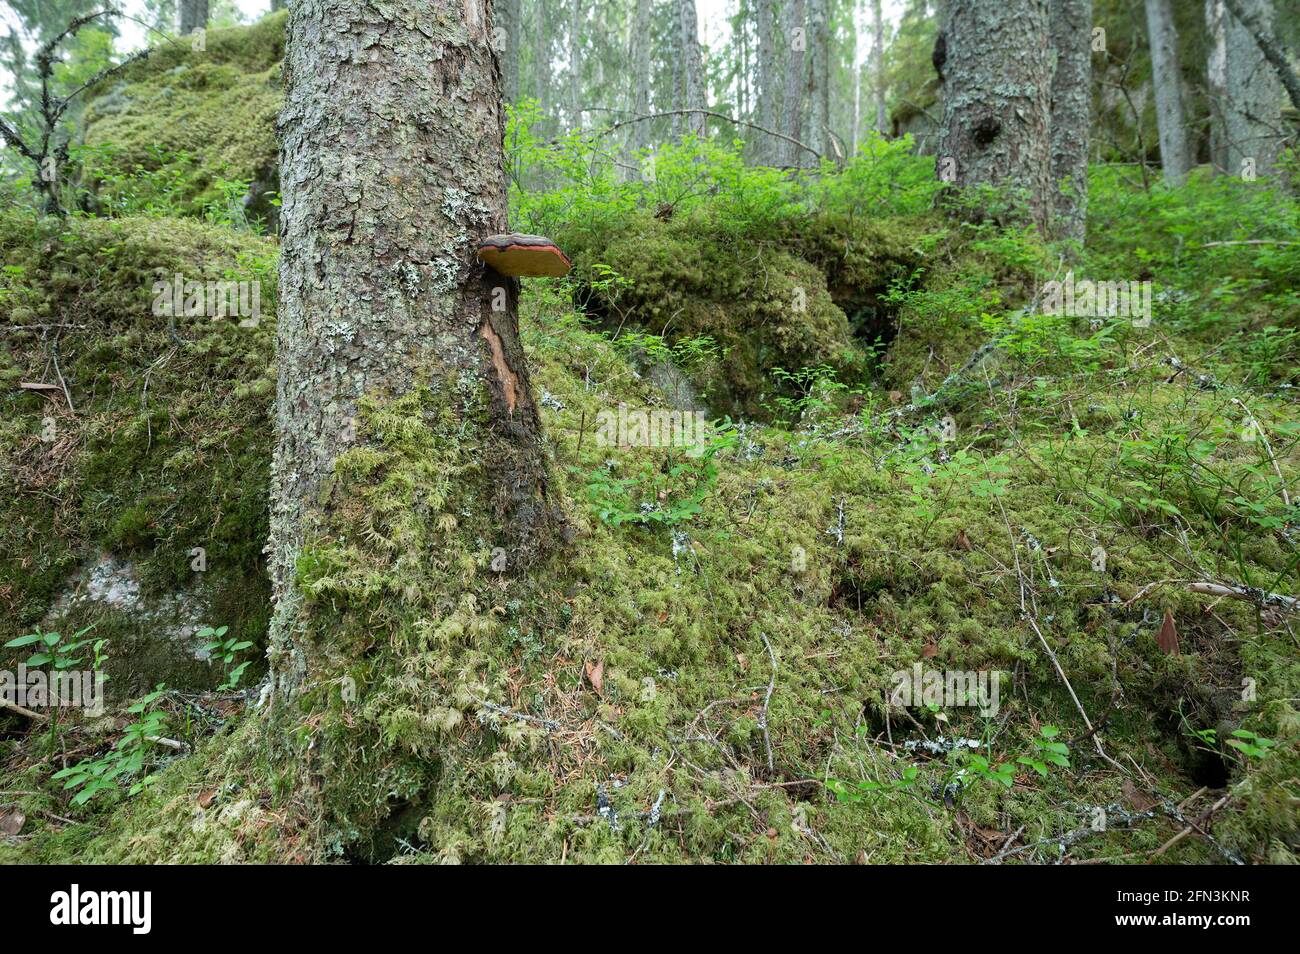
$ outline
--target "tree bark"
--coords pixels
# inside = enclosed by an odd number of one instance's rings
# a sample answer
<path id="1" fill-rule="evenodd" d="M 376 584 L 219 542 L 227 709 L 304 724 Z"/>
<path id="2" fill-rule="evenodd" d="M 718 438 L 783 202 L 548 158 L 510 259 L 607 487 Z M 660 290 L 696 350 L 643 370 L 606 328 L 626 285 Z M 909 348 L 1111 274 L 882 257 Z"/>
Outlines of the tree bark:
<path id="1" fill-rule="evenodd" d="M 971 0 L 950 5 L 947 21 L 933 57 L 942 74 L 944 108 L 936 168 L 939 177 L 958 186 L 993 185 L 1015 191 L 1030 221 L 1046 234 L 1052 206 L 1050 108 L 1052 57 L 1048 42 L 1049 21 L 1047 0 Z"/>
<path id="2" fill-rule="evenodd" d="M 491 47 L 490 0 L 392 0 L 380 6 L 361 0 L 295 0 L 289 12 L 284 67 L 285 100 L 279 122 L 282 205 L 278 330 L 277 445 L 273 466 L 269 560 L 275 599 L 270 654 L 278 699 L 295 694 L 313 656 L 304 646 L 313 628 L 296 581 L 296 563 L 305 543 L 329 534 L 333 515 L 348 504 L 335 489 L 335 461 L 358 440 L 354 424 L 364 397 L 386 400 L 425 390 L 448 398 L 464 428 L 481 438 L 485 490 L 503 537 L 520 559 L 544 549 L 552 524 L 539 419 L 516 326 L 517 283 L 479 265 L 475 247 L 482 236 L 507 230 L 506 178 L 503 169 L 504 118 L 497 61 Z"/>
<path id="3" fill-rule="evenodd" d="M 1276 72 L 1268 63 L 1251 30 L 1237 16 L 1224 16 L 1225 49 L 1224 132 L 1226 152 L 1225 167 L 1231 174 L 1240 175 L 1252 165 L 1255 174 L 1268 175 L 1274 171 L 1284 137 L 1281 111 L 1283 91 Z M 1270 0 L 1236 0 L 1242 10 L 1259 29 L 1272 35 L 1273 9 Z"/>
<path id="4" fill-rule="evenodd" d="M 1194 163 L 1187 136 L 1182 91 L 1182 81 L 1177 49 L 1177 36 L 1169 0 L 1145 0 L 1162 167 L 1165 180 L 1175 185 L 1183 181 Z"/>
<path id="5" fill-rule="evenodd" d="M 568 100 L 571 129 L 580 129 L 582 125 L 581 96 L 582 86 L 581 65 L 581 36 L 582 0 L 570 0 L 570 19 L 568 41 Z"/>
<path id="6" fill-rule="evenodd" d="M 872 0 L 873 22 L 873 42 L 871 54 L 871 69 L 875 99 L 875 127 L 878 133 L 885 136 L 888 126 L 888 117 L 886 99 L 886 86 L 884 66 L 884 24 L 881 0 Z"/>
<path id="7" fill-rule="evenodd" d="M 494 32 L 496 39 L 497 54 L 501 65 L 502 89 L 505 102 L 509 104 L 517 103 L 520 94 L 519 55 L 521 32 L 521 0 L 494 0 Z"/>
<path id="8" fill-rule="evenodd" d="M 651 71 L 651 0 L 636 0 L 630 55 L 631 65 L 629 107 L 632 116 L 641 116 L 649 114 Z M 628 142 L 632 150 L 639 150 L 647 144 L 650 127 L 648 123 L 635 123 L 630 126 Z"/>
<path id="9" fill-rule="evenodd" d="M 775 0 L 757 0 L 757 21 L 758 43 L 756 124 L 767 129 L 776 129 L 779 122 L 779 96 L 780 92 L 777 57 Z M 761 163 L 768 164 L 778 159 L 780 148 L 772 137 L 761 134 L 755 136 L 754 158 Z"/>
<path id="10" fill-rule="evenodd" d="M 824 155 L 828 154 L 829 130 L 829 30 L 827 0 L 809 0 L 810 65 L 808 83 L 810 107 L 810 122 L 809 145 Z"/>
<path id="11" fill-rule="evenodd" d="M 1226 121 L 1227 71 L 1226 23 L 1229 16 L 1222 0 L 1205 0 L 1204 9 L 1207 42 L 1206 59 L 1207 99 L 1210 118 L 1210 162 L 1216 173 L 1227 172 L 1228 165 Z"/>
<path id="12" fill-rule="evenodd" d="M 205 28 L 209 19 L 209 0 L 180 0 L 179 9 L 179 34 L 188 35 L 198 29 Z"/>
<path id="13" fill-rule="evenodd" d="M 1224 0 L 1224 4 L 1235 19 L 1241 22 L 1250 32 L 1265 57 L 1274 68 L 1295 109 L 1300 111 L 1300 80 L 1288 59 L 1287 51 L 1283 48 L 1270 28 L 1255 16 L 1246 0 Z"/>
<path id="14" fill-rule="evenodd" d="M 1054 209 L 1053 234 L 1058 238 L 1084 243 L 1087 206 L 1087 169 L 1090 129 L 1092 0 L 1051 0 L 1050 25 L 1052 44 L 1056 52 L 1051 101 L 1052 169 Z"/>
<path id="15" fill-rule="evenodd" d="M 680 37 L 682 81 L 685 100 L 683 109 L 704 110 L 707 105 L 700 46 L 698 38 L 698 17 L 694 0 L 676 0 L 677 23 Z M 690 113 L 685 118 L 685 132 L 701 138 L 705 136 L 708 119 L 701 113 Z"/>
<path id="16" fill-rule="evenodd" d="M 783 32 L 787 46 L 786 70 L 784 82 L 781 123 L 781 132 L 792 140 L 801 140 L 803 101 L 807 36 L 805 9 L 805 0 L 790 0 L 786 10 Z M 790 142 L 782 142 L 782 165 L 795 167 L 803 162 L 803 151 Z"/>

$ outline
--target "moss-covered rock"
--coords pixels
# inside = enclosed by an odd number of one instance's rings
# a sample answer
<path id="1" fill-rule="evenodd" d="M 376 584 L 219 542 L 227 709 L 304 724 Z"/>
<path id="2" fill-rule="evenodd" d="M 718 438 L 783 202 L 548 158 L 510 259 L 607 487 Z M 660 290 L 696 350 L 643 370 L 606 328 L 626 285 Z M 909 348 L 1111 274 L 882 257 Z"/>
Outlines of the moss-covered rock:
<path id="1" fill-rule="evenodd" d="M 168 202 L 195 215 L 231 200 L 229 182 L 242 183 L 238 197 L 252 216 L 269 217 L 274 207 L 270 201 L 278 188 L 276 120 L 281 104 L 280 62 L 283 58 L 285 13 L 279 11 L 249 26 L 207 31 L 204 50 L 193 50 L 187 39 L 160 45 L 150 57 L 93 91 L 83 118 L 84 143 L 92 150 L 85 157 L 84 179 L 103 205 L 124 204 L 132 200 L 118 188 L 122 178 L 151 172 L 153 179 L 173 186 Z"/>
<path id="2" fill-rule="evenodd" d="M 0 253 L 7 265 L 0 287 L 0 319 L 13 326 L 0 339 L 0 471 L 4 500 L 0 529 L 0 643 L 40 625 L 66 632 L 96 623 L 96 635 L 110 638 L 111 670 L 123 692 L 159 681 L 194 687 L 220 682 L 220 671 L 196 658 L 183 633 L 186 627 L 229 624 L 245 638 L 261 641 L 268 615 L 264 560 L 273 368 L 275 246 L 264 239 L 173 219 L 70 220 L 66 228 L 13 215 L 0 218 Z M 160 287 L 173 287 L 177 277 L 198 283 L 233 281 L 259 284 L 260 323 L 200 315 L 169 317 L 154 313 Z M 23 381 L 56 386 L 42 391 L 22 387 Z M 96 598 L 115 589 L 130 595 L 119 599 Z"/>

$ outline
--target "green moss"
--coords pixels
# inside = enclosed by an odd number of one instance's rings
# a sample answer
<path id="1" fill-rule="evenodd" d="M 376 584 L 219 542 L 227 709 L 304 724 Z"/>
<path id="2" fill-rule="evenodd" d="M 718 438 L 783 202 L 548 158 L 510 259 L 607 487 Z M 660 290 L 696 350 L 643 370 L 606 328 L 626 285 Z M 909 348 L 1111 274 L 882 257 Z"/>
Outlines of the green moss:
<path id="1" fill-rule="evenodd" d="M 83 120 L 84 142 L 93 150 L 86 158 L 84 175 L 89 185 L 99 189 L 102 201 L 134 202 L 122 178 L 149 172 L 156 182 L 169 181 L 175 184 L 166 197 L 169 205 L 197 215 L 209 204 L 224 202 L 223 179 L 251 184 L 250 209 L 263 217 L 269 212 L 268 195 L 278 189 L 275 123 L 281 104 L 280 71 L 286 13 L 268 15 L 251 26 L 208 31 L 205 51 L 194 51 L 184 42 L 161 46 L 151 57 L 93 91 Z"/>

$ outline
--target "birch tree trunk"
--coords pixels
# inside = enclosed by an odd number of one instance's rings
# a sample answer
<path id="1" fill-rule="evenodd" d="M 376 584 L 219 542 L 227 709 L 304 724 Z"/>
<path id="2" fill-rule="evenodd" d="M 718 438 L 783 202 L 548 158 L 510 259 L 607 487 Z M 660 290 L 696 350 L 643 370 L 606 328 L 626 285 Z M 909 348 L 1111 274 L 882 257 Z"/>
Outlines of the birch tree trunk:
<path id="1" fill-rule="evenodd" d="M 935 62 L 942 67 L 944 111 L 939 140 L 937 171 L 939 177 L 960 187 L 989 184 L 1015 191 L 1033 224 L 1046 233 L 1052 206 L 1050 108 L 1052 57 L 1048 42 L 1049 21 L 1047 0 L 971 0 L 950 5 L 941 45 L 936 45 Z"/>
<path id="2" fill-rule="evenodd" d="M 791 139 L 801 140 L 807 34 L 805 12 L 805 0 L 789 0 L 784 20 L 783 31 L 788 52 L 786 57 L 780 132 Z M 782 164 L 786 166 L 798 166 L 803 158 L 803 151 L 791 142 L 782 141 Z"/>
<path id="3" fill-rule="evenodd" d="M 1205 0 L 1204 9 L 1207 42 L 1206 59 L 1207 96 L 1210 119 L 1210 162 L 1216 173 L 1227 172 L 1228 164 L 1226 122 L 1227 70 L 1226 21 L 1229 15 L 1222 0 Z"/>
<path id="4" fill-rule="evenodd" d="M 1051 101 L 1052 169 L 1054 211 L 1053 234 L 1058 238 L 1084 243 L 1087 205 L 1087 169 L 1090 129 L 1092 0 L 1051 0 L 1050 23 L 1052 45 L 1056 52 Z"/>
<path id="5" fill-rule="evenodd" d="M 757 69 L 757 105 L 755 123 L 766 129 L 776 131 L 780 121 L 778 104 L 781 88 L 778 81 L 775 0 L 757 0 L 757 22 L 758 44 Z M 779 159 L 778 140 L 755 130 L 754 158 L 760 163 L 769 164 Z"/>
<path id="6" fill-rule="evenodd" d="M 682 75 L 685 100 L 683 109 L 703 110 L 707 103 L 700 46 L 698 38 L 698 17 L 694 0 L 676 0 L 676 10 L 682 56 Z M 701 113 L 691 113 L 685 117 L 685 131 L 702 139 L 706 133 L 707 118 Z"/>
<path id="7" fill-rule="evenodd" d="M 209 19 L 209 0 L 180 0 L 179 13 L 179 34 L 188 35 L 198 29 L 205 28 Z"/>
<path id="8" fill-rule="evenodd" d="M 269 562 L 275 600 L 270 655 L 277 699 L 294 696 L 314 658 L 308 641 L 316 627 L 297 584 L 297 562 L 305 544 L 322 538 L 349 503 L 336 489 L 335 460 L 358 441 L 356 423 L 364 397 L 387 401 L 424 390 L 444 396 L 462 428 L 479 440 L 486 500 L 492 501 L 493 521 L 520 561 L 545 547 L 552 521 L 540 427 L 516 325 L 517 282 L 482 268 L 475 256 L 479 238 L 507 230 L 506 180 L 503 168 L 504 119 L 497 62 L 491 46 L 490 0 L 391 0 L 380 6 L 361 0 L 294 0 L 289 13 L 284 66 L 285 101 L 279 121 L 282 205 L 278 332 L 277 442 L 272 471 Z"/>
<path id="9" fill-rule="evenodd" d="M 1182 83 L 1177 50 L 1177 36 L 1169 0 L 1145 0 L 1162 167 L 1165 180 L 1175 185 L 1184 181 L 1193 164 L 1185 124 L 1185 113 L 1182 94 Z"/>
<path id="10" fill-rule="evenodd" d="M 1225 166 L 1232 175 L 1241 175 L 1248 169 L 1259 175 L 1273 174 L 1280 153 L 1283 135 L 1281 110 L 1283 91 L 1276 73 L 1257 44 L 1251 29 L 1235 16 L 1224 16 L 1225 56 L 1224 122 L 1226 151 Z M 1271 0 L 1237 0 L 1243 10 L 1261 29 L 1272 32 L 1273 10 Z"/>

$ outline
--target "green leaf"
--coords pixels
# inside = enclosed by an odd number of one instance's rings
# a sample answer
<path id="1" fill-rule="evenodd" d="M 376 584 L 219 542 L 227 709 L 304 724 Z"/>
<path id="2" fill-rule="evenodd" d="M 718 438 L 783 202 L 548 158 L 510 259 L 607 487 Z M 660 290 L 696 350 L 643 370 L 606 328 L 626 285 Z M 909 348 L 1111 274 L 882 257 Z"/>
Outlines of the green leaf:
<path id="1" fill-rule="evenodd" d="M 3 645 L 7 648 L 16 648 L 26 646 L 41 640 L 42 634 L 39 632 L 19 637 L 9 641 Z"/>

